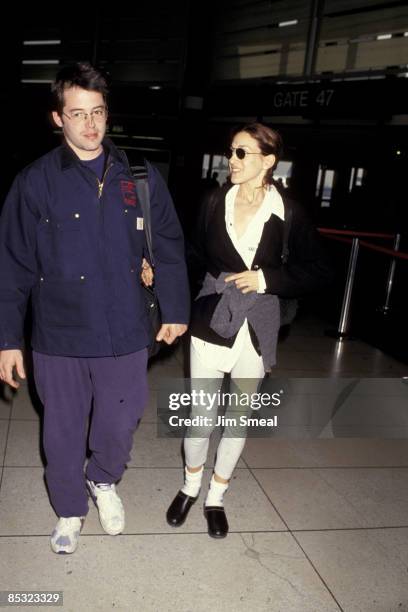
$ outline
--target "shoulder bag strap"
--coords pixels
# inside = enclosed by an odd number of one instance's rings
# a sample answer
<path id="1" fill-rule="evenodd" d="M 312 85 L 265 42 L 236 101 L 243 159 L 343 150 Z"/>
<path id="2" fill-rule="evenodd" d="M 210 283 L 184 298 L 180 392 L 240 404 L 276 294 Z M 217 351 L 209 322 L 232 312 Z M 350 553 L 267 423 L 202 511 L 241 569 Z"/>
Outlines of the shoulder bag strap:
<path id="1" fill-rule="evenodd" d="M 140 157 L 134 165 L 130 166 L 128 159 L 125 152 L 121 150 L 122 157 L 130 173 L 135 180 L 136 190 L 142 211 L 143 215 L 145 236 L 151 265 L 154 267 L 154 261 L 152 243 L 151 225 L 150 204 L 150 195 L 148 181 L 148 175 L 146 161 L 144 158 Z"/>

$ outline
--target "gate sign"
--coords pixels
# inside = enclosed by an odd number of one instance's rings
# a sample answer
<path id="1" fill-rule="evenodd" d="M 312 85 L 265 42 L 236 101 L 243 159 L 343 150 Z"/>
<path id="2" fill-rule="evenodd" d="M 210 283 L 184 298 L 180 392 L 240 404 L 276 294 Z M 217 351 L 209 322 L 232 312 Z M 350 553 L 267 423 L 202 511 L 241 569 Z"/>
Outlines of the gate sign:
<path id="1" fill-rule="evenodd" d="M 408 97 L 408 80 L 391 76 L 383 79 L 333 82 L 329 80 L 302 84 L 295 83 L 280 85 L 274 83 L 244 82 L 227 84 L 224 82 L 213 87 L 207 99 L 207 111 L 216 116 L 251 116 L 256 115 L 260 117 L 294 115 L 317 120 L 322 117 L 387 119 L 393 115 L 406 113 L 406 101 Z"/>
<path id="2" fill-rule="evenodd" d="M 287 90 L 277 91 L 273 96 L 273 105 L 275 109 L 308 108 L 312 105 L 319 105 L 323 107 L 329 107 L 331 101 L 335 92 L 334 88 L 326 88 L 313 93 L 310 89 L 292 90 Z"/>

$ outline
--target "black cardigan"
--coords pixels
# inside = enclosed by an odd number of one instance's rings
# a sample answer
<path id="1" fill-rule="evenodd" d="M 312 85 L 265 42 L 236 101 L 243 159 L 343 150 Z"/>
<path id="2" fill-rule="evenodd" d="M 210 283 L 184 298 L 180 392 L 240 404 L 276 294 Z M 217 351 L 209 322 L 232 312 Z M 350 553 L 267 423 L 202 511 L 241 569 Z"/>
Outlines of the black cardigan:
<path id="1" fill-rule="evenodd" d="M 281 261 L 284 222 L 274 213 L 265 224 L 251 270 L 263 269 L 266 285 L 266 292 L 286 298 L 300 297 L 321 288 L 332 279 L 332 270 L 326 253 L 321 243 L 320 237 L 301 207 L 296 202 L 283 198 L 285 208 L 290 207 L 293 212 L 288 242 L 289 258 L 284 266 Z M 225 226 L 225 196 L 231 186 L 224 186 L 207 196 L 203 203 L 193 246 L 190 255 L 190 264 L 193 258 L 196 270 L 200 270 L 202 279 L 207 271 L 216 278 L 222 272 L 238 273 L 248 269 L 232 243 Z M 203 340 L 224 346 L 232 347 L 236 336 L 229 338 L 222 338 L 209 327 L 212 315 L 221 295 L 215 294 L 194 300 L 190 328 L 191 334 Z"/>

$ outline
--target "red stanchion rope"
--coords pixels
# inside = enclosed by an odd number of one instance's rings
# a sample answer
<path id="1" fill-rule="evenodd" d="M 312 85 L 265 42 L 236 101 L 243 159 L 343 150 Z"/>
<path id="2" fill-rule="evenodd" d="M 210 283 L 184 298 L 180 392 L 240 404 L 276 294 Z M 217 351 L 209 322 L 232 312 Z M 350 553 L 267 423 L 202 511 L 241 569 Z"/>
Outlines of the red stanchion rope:
<path id="1" fill-rule="evenodd" d="M 404 259 L 408 260 L 408 253 L 397 251 L 383 247 L 364 241 L 360 241 L 360 245 L 374 251 L 377 251 L 391 256 L 392 257 L 400 259 Z"/>
<path id="2" fill-rule="evenodd" d="M 370 250 L 376 251 L 390 256 L 397 259 L 403 259 L 408 260 L 408 253 L 397 251 L 368 242 L 364 241 L 359 241 L 359 245 L 366 248 Z M 352 240 L 348 238 L 344 238 L 340 236 L 329 234 L 324 236 L 329 239 L 349 244 L 351 244 Z"/>
<path id="3" fill-rule="evenodd" d="M 384 238 L 394 238 L 394 234 L 375 233 L 371 232 L 364 232 L 348 230 L 340 230 L 332 228 L 318 228 L 318 231 L 325 234 L 330 234 L 343 235 L 356 237 L 365 236 L 363 237 Z"/>

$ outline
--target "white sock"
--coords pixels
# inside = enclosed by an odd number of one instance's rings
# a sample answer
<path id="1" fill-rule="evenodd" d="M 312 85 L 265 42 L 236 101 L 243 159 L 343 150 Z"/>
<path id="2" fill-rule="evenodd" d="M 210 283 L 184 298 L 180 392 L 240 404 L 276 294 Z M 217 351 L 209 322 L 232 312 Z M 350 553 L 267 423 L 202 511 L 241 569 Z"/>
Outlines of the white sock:
<path id="1" fill-rule="evenodd" d="M 228 489 L 229 483 L 220 483 L 216 481 L 213 474 L 210 482 L 210 486 L 205 503 L 205 506 L 218 506 L 223 507 L 223 496 L 227 489 Z"/>
<path id="2" fill-rule="evenodd" d="M 200 470 L 196 472 L 189 472 L 186 466 L 185 469 L 185 483 L 181 490 L 183 493 L 192 497 L 197 497 L 199 493 L 204 469 L 203 465 Z"/>

